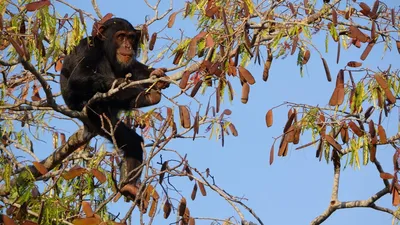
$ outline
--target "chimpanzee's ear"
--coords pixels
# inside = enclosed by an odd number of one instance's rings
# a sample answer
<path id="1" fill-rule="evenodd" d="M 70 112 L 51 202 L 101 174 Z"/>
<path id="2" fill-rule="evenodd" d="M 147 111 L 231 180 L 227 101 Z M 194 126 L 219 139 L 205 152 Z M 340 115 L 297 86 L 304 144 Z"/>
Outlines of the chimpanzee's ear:
<path id="1" fill-rule="evenodd" d="M 92 33 L 92 37 L 96 37 L 100 39 L 100 40 L 104 40 L 105 39 L 105 35 L 104 34 L 105 28 L 102 24 L 102 23 L 96 21 L 93 25 Z"/>

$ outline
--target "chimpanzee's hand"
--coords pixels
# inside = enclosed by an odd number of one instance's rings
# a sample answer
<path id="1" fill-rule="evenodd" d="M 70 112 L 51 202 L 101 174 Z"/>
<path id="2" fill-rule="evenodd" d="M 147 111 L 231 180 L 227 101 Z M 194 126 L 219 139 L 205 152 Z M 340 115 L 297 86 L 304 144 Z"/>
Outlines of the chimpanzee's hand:
<path id="1" fill-rule="evenodd" d="M 156 69 L 150 73 L 150 77 L 155 76 L 158 78 L 164 77 L 167 78 L 169 77 L 165 75 L 165 72 L 168 70 L 165 68 L 158 68 Z M 158 81 L 155 86 L 156 89 L 164 89 L 169 87 L 169 82 Z"/>

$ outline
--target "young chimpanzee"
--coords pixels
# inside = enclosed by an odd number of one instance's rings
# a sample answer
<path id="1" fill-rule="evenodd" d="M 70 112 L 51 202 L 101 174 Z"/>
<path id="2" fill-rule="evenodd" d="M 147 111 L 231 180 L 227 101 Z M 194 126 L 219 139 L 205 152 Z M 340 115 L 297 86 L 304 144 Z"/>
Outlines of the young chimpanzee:
<path id="1" fill-rule="evenodd" d="M 100 26 L 98 35 L 82 39 L 72 52 L 64 59 L 60 80 L 62 95 L 68 107 L 73 110 L 82 111 L 88 102 L 97 92 L 104 93 L 128 80 L 136 81 L 149 78 L 151 76 L 165 76 L 163 69 L 151 69 L 147 66 L 140 63 L 136 59 L 141 32 L 137 30 L 126 20 L 119 18 L 114 18 L 106 21 Z M 115 128 L 114 139 L 118 148 L 122 150 L 124 154 L 121 170 L 121 180 L 130 180 L 134 185 L 140 177 L 140 172 L 131 172 L 139 167 L 143 160 L 142 137 L 129 127 L 118 119 L 118 113 L 122 110 L 127 110 L 157 104 L 161 98 L 160 89 L 168 87 L 168 83 L 158 82 L 151 90 L 147 90 L 150 85 L 136 85 L 122 90 L 109 97 L 100 100 L 88 105 L 86 110 L 90 123 L 85 125 L 98 134 L 113 142 L 113 138 L 108 131 Z M 108 120 L 112 122 L 112 127 L 109 126 Z M 127 73 L 131 73 L 130 77 L 126 78 Z"/>

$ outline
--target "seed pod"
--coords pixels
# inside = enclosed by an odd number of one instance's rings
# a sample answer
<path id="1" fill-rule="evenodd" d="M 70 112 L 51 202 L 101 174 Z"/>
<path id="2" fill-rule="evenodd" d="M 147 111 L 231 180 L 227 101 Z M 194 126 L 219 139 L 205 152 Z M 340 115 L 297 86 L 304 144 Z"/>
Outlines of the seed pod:
<path id="1" fill-rule="evenodd" d="M 246 104 L 248 101 L 250 89 L 250 87 L 248 83 L 243 83 L 242 90 L 241 102 L 244 104 Z"/>
<path id="2" fill-rule="evenodd" d="M 337 18 L 338 20 L 337 16 L 337 13 L 335 9 L 333 7 L 331 11 L 332 13 L 332 20 L 335 27 L 337 26 L 337 21 L 338 23 Z"/>
<path id="3" fill-rule="evenodd" d="M 157 34 L 156 32 L 152 34 L 149 44 L 149 50 L 151 50 L 151 52 L 154 48 L 155 43 L 157 38 Z"/>
<path id="4" fill-rule="evenodd" d="M 323 58 L 321 58 L 323 63 L 326 75 L 328 81 L 331 82 L 332 78 L 331 77 L 330 71 L 327 63 L 325 59 Z"/>
<path id="5" fill-rule="evenodd" d="M 180 115 L 180 119 L 182 127 L 186 128 L 186 129 L 190 128 L 191 124 L 190 120 L 190 116 L 189 111 L 186 106 L 180 105 L 179 108 Z"/>
<path id="6" fill-rule="evenodd" d="M 273 112 L 271 108 L 267 113 L 266 116 L 266 121 L 267 127 L 271 127 L 273 124 Z"/>
<path id="7" fill-rule="evenodd" d="M 244 67 L 240 66 L 238 68 L 240 78 L 243 79 L 245 79 L 243 80 L 251 85 L 253 85 L 255 82 L 255 80 L 251 73 L 246 69 Z"/>
<path id="8" fill-rule="evenodd" d="M 190 95 L 191 97 L 195 97 L 195 96 L 197 93 L 203 82 L 202 80 L 199 80 L 193 88 Z"/>
<path id="9" fill-rule="evenodd" d="M 308 50 L 307 49 L 304 53 L 302 63 L 303 65 L 307 64 L 308 60 L 309 62 L 310 56 L 310 51 Z"/>
<path id="10" fill-rule="evenodd" d="M 180 81 L 179 86 L 181 89 L 185 89 L 187 85 L 189 79 L 190 73 L 189 71 L 184 71 L 184 74 L 183 72 L 182 77 Z"/>

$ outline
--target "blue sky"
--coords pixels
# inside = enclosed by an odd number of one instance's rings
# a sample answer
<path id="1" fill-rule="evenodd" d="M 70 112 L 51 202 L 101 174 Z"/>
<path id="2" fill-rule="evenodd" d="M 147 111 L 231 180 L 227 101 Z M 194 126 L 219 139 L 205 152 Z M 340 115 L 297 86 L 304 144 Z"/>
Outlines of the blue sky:
<path id="1" fill-rule="evenodd" d="M 333 82 L 327 82 L 321 61 L 317 53 L 311 49 L 311 58 L 304 71 L 304 77 L 300 76 L 299 69 L 296 65 L 296 54 L 283 59 L 273 61 L 268 82 L 262 82 L 262 67 L 251 65 L 247 69 L 256 77 L 256 84 L 251 87 L 249 102 L 245 105 L 240 102 L 239 79 L 230 80 L 237 89 L 234 101 L 231 103 L 226 99 L 221 109 L 229 108 L 234 113 L 229 117 L 239 131 L 239 137 L 227 136 L 223 149 L 219 141 L 205 139 L 193 141 L 179 139 L 172 142 L 168 147 L 177 150 L 183 154 L 187 153 L 190 164 L 202 171 L 209 167 L 218 186 L 233 195 L 248 199 L 245 203 L 256 212 L 265 224 L 308 224 L 327 208 L 330 200 L 333 170 L 331 164 L 327 164 L 323 161 L 319 162 L 315 157 L 315 146 L 296 151 L 292 145 L 286 158 L 275 157 L 274 165 L 269 166 L 269 151 L 275 137 L 281 134 L 287 115 L 287 106 L 274 110 L 274 125 L 270 129 L 265 126 L 265 114 L 271 108 L 285 101 L 326 106 L 333 91 L 337 72 L 350 60 L 358 61 L 365 45 L 360 49 L 351 48 L 348 52 L 342 49 L 340 63 L 336 66 L 336 43 L 331 42 L 328 53 L 323 53 L 329 64 Z M 382 188 L 383 184 L 374 165 L 370 164 L 358 170 L 348 166 L 341 174 L 339 201 L 367 199 Z M 232 207 L 217 195 L 208 190 L 208 194 L 205 198 L 198 194 L 195 201 L 190 200 L 190 195 L 193 184 L 186 180 L 177 181 L 177 186 L 187 198 L 192 217 L 210 217 L 227 218 L 234 214 Z M 99 0 L 98 5 L 103 14 L 110 13 L 128 20 L 135 25 L 142 24 L 146 15 L 153 15 L 143 1 Z M 337 211 L 323 224 L 329 225 L 338 224 L 391 224 L 392 219 L 390 215 L 367 208 L 363 209 L 357 208 Z M 383 45 L 375 46 L 364 65 L 374 70 L 378 67 L 384 69 L 399 59 L 398 51 L 387 52 L 383 61 Z M 179 14 L 173 28 L 165 30 L 164 34 L 177 37 L 181 28 L 186 36 L 194 36 L 196 19 L 182 21 Z M 391 147 L 379 146 L 377 156 L 387 172 L 393 172 L 391 158 L 394 152 Z M 397 133 L 397 111 L 393 110 L 390 118 L 386 118 L 383 124 L 389 136 Z M 92 12 L 89 0 L 69 2 L 74 5 L 87 11 Z M 111 210 L 115 215 L 126 210 L 127 205 L 111 203 Z M 324 35 L 313 39 L 321 51 L 324 52 Z M 383 206 L 391 207 L 391 197 L 387 196 L 377 202 Z M 159 22 L 149 27 L 150 33 L 160 30 L 165 22 Z M 167 58 L 156 65 L 157 67 L 170 66 L 173 58 Z M 183 7 L 184 1 L 174 1 L 174 11 Z M 177 89 L 172 88 L 164 93 L 171 96 L 177 93 Z M 163 0 L 160 9 L 168 7 L 168 1 Z M 300 145 L 308 143 L 307 136 L 300 140 Z M 56 10 L 72 12 L 68 8 L 60 7 Z M 72 133 L 75 128 L 71 123 L 68 128 Z M 209 220 L 205 222 L 196 221 L 197 224 L 210 224 Z M 251 216 L 246 213 L 247 219 L 256 222 Z M 160 223 L 166 224 L 164 220 L 160 219 Z M 208 136 L 202 128 L 203 135 Z M 158 217 L 162 218 L 162 211 Z M 371 5 L 371 1 L 365 1 Z"/>

